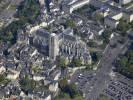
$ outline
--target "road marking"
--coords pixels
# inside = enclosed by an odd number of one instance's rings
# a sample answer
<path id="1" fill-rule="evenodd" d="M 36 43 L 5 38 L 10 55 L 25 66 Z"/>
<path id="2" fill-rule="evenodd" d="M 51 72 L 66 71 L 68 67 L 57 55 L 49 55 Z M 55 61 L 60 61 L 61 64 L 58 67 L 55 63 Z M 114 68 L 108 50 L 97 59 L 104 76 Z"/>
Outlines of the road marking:
<path id="1" fill-rule="evenodd" d="M 103 53 L 104 54 L 109 46 L 109 43 L 104 50 Z"/>

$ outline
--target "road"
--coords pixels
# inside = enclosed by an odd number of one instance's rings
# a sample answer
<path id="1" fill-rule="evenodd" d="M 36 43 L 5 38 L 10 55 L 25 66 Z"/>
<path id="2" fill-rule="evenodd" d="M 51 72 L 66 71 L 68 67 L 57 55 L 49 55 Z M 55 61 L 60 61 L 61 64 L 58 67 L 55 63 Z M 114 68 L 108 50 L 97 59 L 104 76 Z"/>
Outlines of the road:
<path id="1" fill-rule="evenodd" d="M 109 45 L 106 50 L 107 51 L 105 51 L 103 56 L 99 64 L 99 68 L 96 73 L 96 77 L 95 75 L 96 80 L 93 84 L 93 87 L 92 87 L 90 92 L 88 93 L 87 91 L 90 86 L 87 84 L 86 85 L 86 90 L 84 91 L 86 96 L 86 100 L 97 100 L 97 98 L 104 88 L 107 87 L 108 83 L 111 78 L 110 79 L 109 73 L 111 72 L 112 68 L 112 64 L 114 60 L 122 51 L 124 46 L 126 46 L 128 42 L 128 38 L 123 45 L 119 44 L 117 44 L 117 47 L 112 49 Z M 114 37 L 110 42 L 114 42 L 118 40 L 117 39 L 120 37 L 116 38 L 118 37 Z M 87 93 L 89 94 L 86 94 Z"/>

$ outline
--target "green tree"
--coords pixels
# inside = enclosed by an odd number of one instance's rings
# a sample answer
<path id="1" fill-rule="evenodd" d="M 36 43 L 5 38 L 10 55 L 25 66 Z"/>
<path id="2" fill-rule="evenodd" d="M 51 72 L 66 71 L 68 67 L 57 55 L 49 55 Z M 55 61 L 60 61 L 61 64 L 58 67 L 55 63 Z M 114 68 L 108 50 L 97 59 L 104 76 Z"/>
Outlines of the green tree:
<path id="1" fill-rule="evenodd" d="M 64 69 L 65 67 L 66 69 L 67 64 L 66 59 L 63 57 L 59 57 L 57 61 L 59 62 L 57 62 L 57 66 L 58 66 Z"/>
<path id="2" fill-rule="evenodd" d="M 133 50 L 128 50 L 125 55 L 120 58 L 117 62 L 116 65 L 117 71 L 127 76 L 127 77 L 131 77 L 132 79 L 133 75 Z"/>
<path id="3" fill-rule="evenodd" d="M 124 36 L 128 33 L 127 32 L 130 28 L 130 26 L 125 20 L 121 19 L 119 23 L 117 28 L 121 33 L 122 36 Z"/>
<path id="4" fill-rule="evenodd" d="M 30 23 L 33 24 L 40 14 L 40 10 L 39 3 L 35 0 L 24 0 L 20 5 L 18 8 L 17 14 L 14 16 L 16 17 L 20 20 L 14 21 L 8 25 L 8 26 L 1 29 L 0 28 L 1 37 L 0 35 L 0 40 L 8 43 L 12 44 L 16 43 L 17 36 L 17 32 L 19 29 L 23 29 L 24 28 L 26 23 Z"/>
<path id="5" fill-rule="evenodd" d="M 0 83 L 4 81 L 5 79 L 4 75 L 0 75 Z"/>
<path id="6" fill-rule="evenodd" d="M 66 23 L 67 26 L 73 28 L 77 27 L 76 26 L 75 22 L 71 20 L 67 20 Z"/>
<path id="7" fill-rule="evenodd" d="M 73 58 L 71 62 L 71 65 L 74 67 L 80 67 L 82 65 L 82 61 L 81 60 L 77 58 Z"/>
<path id="8" fill-rule="evenodd" d="M 99 100 L 111 100 L 109 97 L 102 94 L 101 93 L 98 99 Z"/>
<path id="9" fill-rule="evenodd" d="M 18 16 L 22 19 L 28 20 L 30 22 L 34 22 L 34 19 L 35 21 L 38 16 L 39 16 L 40 12 L 40 8 L 39 3 L 35 0 L 25 0 L 18 8 L 17 16 Z"/>
<path id="10" fill-rule="evenodd" d="M 100 21 L 100 22 L 104 23 L 104 18 L 102 14 L 95 14 L 95 17 L 94 17 L 96 21 Z"/>
<path id="11" fill-rule="evenodd" d="M 3 84 L 1 85 L 5 85 L 9 83 L 11 81 L 7 79 L 5 75 L 6 74 L 1 74 L 0 77 L 0 85 Z"/>
<path id="12" fill-rule="evenodd" d="M 128 62 L 128 58 L 127 57 L 123 57 L 120 61 L 121 68 L 122 66 L 125 67 L 126 66 Z"/>
<path id="13" fill-rule="evenodd" d="M 28 77 L 28 75 L 26 75 L 26 77 L 22 79 L 21 79 L 19 83 L 20 83 L 21 88 L 28 90 L 29 89 L 33 90 L 36 86 L 36 82 Z"/>
<path id="14" fill-rule="evenodd" d="M 67 88 L 68 83 L 66 78 L 63 78 L 63 79 L 59 81 L 59 86 L 63 92 L 64 90 L 65 92 L 66 86 Z"/>
<path id="15" fill-rule="evenodd" d="M 103 42 L 107 44 L 108 42 L 109 44 L 109 39 L 112 32 L 109 30 L 105 30 L 102 35 Z"/>
<path id="16" fill-rule="evenodd" d="M 70 97 L 70 100 L 72 99 L 74 99 L 76 98 L 79 97 L 79 98 L 82 98 L 82 97 L 80 97 L 81 95 L 79 94 L 78 90 L 77 90 L 76 85 L 72 83 L 72 84 L 68 84 L 67 79 L 65 78 L 59 81 L 59 86 L 61 90 L 61 92 L 63 92 L 63 93 L 61 93 L 62 96 L 61 97 L 64 97 L 67 96 L 68 99 Z M 81 100 L 81 99 L 76 99 L 76 100 Z M 67 94 L 67 95 L 66 95 Z M 69 95 L 69 96 L 68 95 Z M 65 99 L 66 99 L 66 98 Z"/>
<path id="17" fill-rule="evenodd" d="M 75 97 L 78 93 L 78 91 L 75 84 L 69 84 L 68 87 L 68 91 L 71 98 L 75 98 Z"/>

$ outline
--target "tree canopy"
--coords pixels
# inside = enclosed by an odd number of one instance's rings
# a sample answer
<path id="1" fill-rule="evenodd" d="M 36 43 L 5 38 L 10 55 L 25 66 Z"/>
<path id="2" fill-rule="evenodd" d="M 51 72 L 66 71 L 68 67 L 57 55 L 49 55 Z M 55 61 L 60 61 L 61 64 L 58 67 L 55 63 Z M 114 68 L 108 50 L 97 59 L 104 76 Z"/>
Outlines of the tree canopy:
<path id="1" fill-rule="evenodd" d="M 17 32 L 19 29 L 23 29 L 26 23 L 34 23 L 39 15 L 40 13 L 39 2 L 38 4 L 36 0 L 24 0 L 20 5 L 20 6 L 16 8 L 18 9 L 15 16 L 16 17 L 20 20 L 14 21 L 8 25 L 8 26 L 1 29 L 0 30 L 1 35 L 0 36 L 0 41 L 9 42 L 10 44 L 14 44 L 16 41 L 17 36 Z"/>
<path id="2" fill-rule="evenodd" d="M 60 79 L 59 86 L 60 87 L 62 96 L 60 97 L 64 98 L 63 97 L 67 96 L 67 98 L 71 99 L 69 100 L 73 99 L 78 98 L 76 97 L 82 98 L 77 89 L 75 84 L 72 83 L 70 84 L 69 85 L 66 78 L 65 78 L 61 80 Z M 83 100 L 81 99 L 75 99 L 78 100 Z M 65 97 L 65 99 L 66 99 L 66 98 Z"/>
<path id="3" fill-rule="evenodd" d="M 118 25 L 117 29 L 120 31 L 121 31 L 121 35 L 124 36 L 128 33 L 127 32 L 130 28 L 131 27 L 129 23 L 122 19 L 121 19 Z"/>
<path id="4" fill-rule="evenodd" d="M 76 26 L 75 22 L 71 20 L 67 20 L 66 23 L 67 27 L 73 28 L 77 27 Z"/>
<path id="5" fill-rule="evenodd" d="M 82 65 L 82 61 L 81 60 L 77 58 L 73 58 L 71 64 L 72 67 L 80 67 Z"/>
<path id="6" fill-rule="evenodd" d="M 20 82 L 19 82 L 22 89 L 23 89 L 30 90 L 28 89 L 33 90 L 34 89 L 36 85 L 35 81 L 34 81 L 28 77 L 28 75 L 26 75 L 26 77 L 20 80 Z"/>
<path id="7" fill-rule="evenodd" d="M 57 67 L 58 66 L 62 68 L 65 68 L 67 65 L 66 59 L 63 57 L 58 57 L 57 63 Z"/>
<path id="8" fill-rule="evenodd" d="M 129 77 L 133 78 L 133 50 L 128 50 L 125 55 L 120 58 L 121 59 L 117 61 L 117 66 L 116 64 L 117 68 L 117 72 L 118 71 L 123 74 L 127 76 L 128 77 Z"/>

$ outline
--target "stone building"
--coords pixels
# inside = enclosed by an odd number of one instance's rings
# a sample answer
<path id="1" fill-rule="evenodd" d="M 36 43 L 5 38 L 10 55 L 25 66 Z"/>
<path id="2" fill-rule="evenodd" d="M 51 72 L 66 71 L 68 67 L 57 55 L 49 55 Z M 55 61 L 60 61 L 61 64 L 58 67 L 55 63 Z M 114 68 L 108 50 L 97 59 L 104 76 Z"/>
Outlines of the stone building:
<path id="1" fill-rule="evenodd" d="M 78 37 L 73 34 L 73 30 L 69 28 L 65 30 L 61 33 L 58 33 L 58 34 L 46 32 L 44 29 L 40 29 L 35 32 L 34 32 L 30 38 L 32 42 L 31 43 L 47 56 L 48 56 L 50 60 L 56 60 L 56 57 L 60 55 L 60 56 L 64 56 L 65 57 L 70 61 L 75 57 L 82 60 L 83 62 L 84 63 L 91 62 L 91 57 L 88 50 L 87 51 L 86 43 L 85 43 Z"/>

